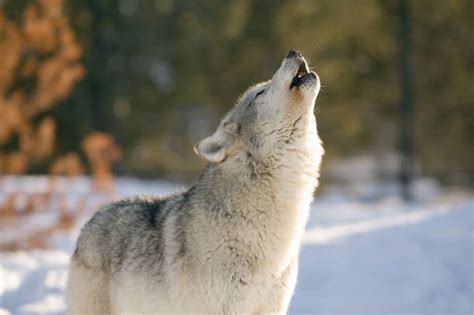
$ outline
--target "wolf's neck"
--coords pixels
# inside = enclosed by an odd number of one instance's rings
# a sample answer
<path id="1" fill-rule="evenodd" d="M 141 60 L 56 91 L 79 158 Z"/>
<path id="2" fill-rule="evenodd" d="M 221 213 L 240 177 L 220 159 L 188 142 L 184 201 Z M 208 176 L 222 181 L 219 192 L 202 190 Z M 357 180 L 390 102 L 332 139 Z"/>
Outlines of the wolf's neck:
<path id="1" fill-rule="evenodd" d="M 213 216 L 220 224 L 213 224 L 213 233 L 228 239 L 238 240 L 242 239 L 242 244 L 247 244 L 250 252 L 255 251 L 262 259 L 263 264 L 278 271 L 285 267 L 290 259 L 297 254 L 304 230 L 308 215 L 313 192 L 317 183 L 316 173 L 319 162 L 319 156 L 315 157 L 316 161 L 309 156 L 296 156 L 295 160 L 281 161 L 271 172 L 253 177 L 247 173 L 242 165 L 240 173 L 233 168 L 229 169 L 214 166 L 209 167 L 203 174 L 194 187 L 198 191 L 195 195 L 201 197 L 200 203 L 206 205 L 205 211 L 211 211 Z M 218 231 L 214 226 L 222 226 Z M 229 222 L 228 226 L 223 222 Z"/>
<path id="2" fill-rule="evenodd" d="M 222 212 L 226 215 L 236 214 L 240 216 L 244 213 L 252 217 L 252 213 L 267 216 L 269 220 L 275 220 L 292 224 L 295 220 L 299 221 L 301 216 L 305 217 L 311 201 L 313 192 L 317 185 L 318 169 L 321 155 L 319 142 L 315 141 L 315 147 L 303 150 L 298 149 L 283 155 L 280 159 L 273 161 L 273 165 L 262 167 L 261 172 L 255 172 L 255 169 L 249 169 L 249 162 L 242 159 L 231 161 L 227 164 L 209 166 L 195 185 L 195 189 L 200 191 L 199 195 L 208 198 L 204 202 L 212 208 Z"/>

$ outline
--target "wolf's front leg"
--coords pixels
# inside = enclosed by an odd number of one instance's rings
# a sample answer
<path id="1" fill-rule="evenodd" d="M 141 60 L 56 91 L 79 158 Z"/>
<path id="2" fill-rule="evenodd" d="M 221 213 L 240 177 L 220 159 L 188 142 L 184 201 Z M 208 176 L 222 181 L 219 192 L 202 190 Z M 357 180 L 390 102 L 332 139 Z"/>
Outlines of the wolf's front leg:
<path id="1" fill-rule="evenodd" d="M 70 263 L 66 294 L 67 308 L 66 314 L 71 315 L 82 315 L 86 314 L 91 315 L 106 315 L 111 313 L 110 309 L 108 293 L 108 280 L 106 275 L 102 272 L 93 270 L 83 265 L 77 261 L 77 257 L 73 257 Z"/>
<path id="2" fill-rule="evenodd" d="M 262 303 L 260 308 L 256 314 L 267 315 L 267 314 L 282 315 L 287 314 L 289 306 L 294 290 L 296 283 L 297 277 L 298 263 L 296 258 L 288 266 L 279 278 L 275 278 L 272 286 L 269 292 L 268 291 L 267 299 Z"/>

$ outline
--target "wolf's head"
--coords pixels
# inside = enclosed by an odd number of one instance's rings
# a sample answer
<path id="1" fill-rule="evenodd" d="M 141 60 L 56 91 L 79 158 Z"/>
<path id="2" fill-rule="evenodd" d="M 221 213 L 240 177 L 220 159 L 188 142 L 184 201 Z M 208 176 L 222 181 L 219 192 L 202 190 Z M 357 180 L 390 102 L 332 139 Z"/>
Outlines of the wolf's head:
<path id="1" fill-rule="evenodd" d="M 306 61 L 299 51 L 289 51 L 278 70 L 269 81 L 260 83 L 250 88 L 244 93 L 235 106 L 223 119 L 214 134 L 199 142 L 194 148 L 197 154 L 212 163 L 221 163 L 231 158 L 246 161 L 250 159 L 264 162 L 292 151 L 300 151 L 313 146 L 319 145 L 314 114 L 314 104 L 320 88 L 319 77 L 313 72 L 309 70 Z"/>

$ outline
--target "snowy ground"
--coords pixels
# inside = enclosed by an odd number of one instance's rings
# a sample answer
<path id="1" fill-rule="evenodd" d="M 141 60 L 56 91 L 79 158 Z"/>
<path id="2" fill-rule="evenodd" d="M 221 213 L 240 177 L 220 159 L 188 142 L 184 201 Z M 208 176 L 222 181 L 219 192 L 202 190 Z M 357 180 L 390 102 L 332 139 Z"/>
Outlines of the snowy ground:
<path id="1" fill-rule="evenodd" d="M 474 198 L 463 195 L 425 198 L 413 204 L 405 204 L 394 197 L 386 197 L 364 202 L 357 198 L 341 198 L 347 194 L 325 192 L 316 197 L 302 250 L 299 282 L 289 311 L 293 314 L 474 314 Z M 53 239 L 53 249 L 24 251 L 11 253 L 0 253 L 0 314 L 63 314 L 65 308 L 63 297 L 67 265 L 77 233 L 77 228 L 69 234 Z M 165 194 L 179 188 L 170 184 L 120 179 L 117 187 L 120 195 L 131 195 L 139 193 Z"/>

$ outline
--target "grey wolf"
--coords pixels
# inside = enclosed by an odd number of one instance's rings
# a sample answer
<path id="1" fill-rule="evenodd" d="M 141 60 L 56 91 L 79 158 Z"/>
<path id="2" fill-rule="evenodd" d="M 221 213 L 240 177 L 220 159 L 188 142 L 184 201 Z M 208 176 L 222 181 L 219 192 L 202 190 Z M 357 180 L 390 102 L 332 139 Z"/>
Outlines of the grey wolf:
<path id="1" fill-rule="evenodd" d="M 208 164 L 197 181 L 184 192 L 162 198 L 156 197 L 138 197 L 111 203 L 100 209 L 82 229 L 70 265 L 66 296 L 67 314 L 286 314 L 296 281 L 299 249 L 313 194 L 318 183 L 319 167 L 323 151 L 317 131 L 314 107 L 320 86 L 319 76 L 310 71 L 302 54 L 296 51 L 290 51 L 271 80 L 250 87 L 222 120 L 214 133 L 197 144 L 194 149 Z"/>

